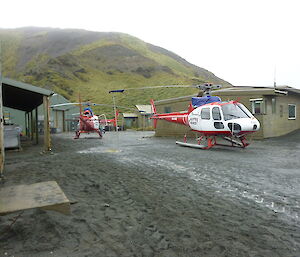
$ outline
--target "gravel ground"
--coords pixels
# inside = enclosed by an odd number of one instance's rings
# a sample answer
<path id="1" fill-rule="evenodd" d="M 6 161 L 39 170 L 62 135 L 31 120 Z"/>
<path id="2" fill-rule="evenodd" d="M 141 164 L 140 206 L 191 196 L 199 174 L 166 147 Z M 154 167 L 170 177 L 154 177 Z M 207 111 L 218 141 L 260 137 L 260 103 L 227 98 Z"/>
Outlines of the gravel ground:
<path id="1" fill-rule="evenodd" d="M 95 135 L 77 140 L 73 140 L 73 134 L 53 135 L 53 154 L 40 155 L 40 147 L 25 147 L 22 152 L 7 152 L 5 172 L 6 180 L 0 187 L 52 180 L 56 180 L 70 200 L 76 203 L 71 205 L 72 215 L 66 216 L 55 212 L 39 210 L 28 210 L 23 213 L 9 231 L 7 227 L 18 213 L 0 217 L 0 256 L 28 257 L 65 256 L 160 256 L 164 257 L 173 256 L 224 256 L 233 257 L 300 256 L 300 132 L 284 137 L 255 142 L 246 149 L 216 148 L 209 150 L 201 150 L 176 146 L 174 139 L 153 137 L 153 132 L 110 132 L 106 133 L 101 141 Z"/>

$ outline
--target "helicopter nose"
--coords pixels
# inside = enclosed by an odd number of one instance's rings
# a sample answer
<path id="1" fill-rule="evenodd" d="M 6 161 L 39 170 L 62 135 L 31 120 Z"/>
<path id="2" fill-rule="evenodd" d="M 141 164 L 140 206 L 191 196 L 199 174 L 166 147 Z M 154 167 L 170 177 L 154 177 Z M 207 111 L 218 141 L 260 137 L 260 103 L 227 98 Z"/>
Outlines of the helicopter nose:
<path id="1" fill-rule="evenodd" d="M 253 124 L 253 129 L 254 131 L 258 131 L 260 128 L 260 124 L 258 120 L 256 120 L 254 126 Z"/>
<path id="2" fill-rule="evenodd" d="M 241 130 L 243 131 L 254 132 L 259 130 L 260 128 L 260 124 L 258 120 L 254 119 L 245 119 L 242 121 L 241 119 L 240 124 L 242 129 Z"/>
<path id="3" fill-rule="evenodd" d="M 248 127 L 251 132 L 251 130 L 254 131 L 258 131 L 260 128 L 260 124 L 258 120 L 256 119 L 252 119 L 248 125 L 247 127 Z"/>

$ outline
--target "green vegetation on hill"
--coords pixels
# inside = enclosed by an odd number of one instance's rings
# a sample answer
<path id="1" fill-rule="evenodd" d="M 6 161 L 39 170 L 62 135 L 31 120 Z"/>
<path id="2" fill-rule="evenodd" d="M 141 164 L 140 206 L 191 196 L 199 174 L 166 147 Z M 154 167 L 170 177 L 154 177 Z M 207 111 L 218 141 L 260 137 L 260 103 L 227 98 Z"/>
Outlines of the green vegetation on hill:
<path id="1" fill-rule="evenodd" d="M 144 42 L 139 39 L 123 33 L 108 33 L 92 32 L 81 30 L 66 30 L 46 28 L 24 28 L 9 30 L 0 29 L 0 39 L 2 43 L 3 59 L 3 74 L 8 77 L 19 80 L 52 90 L 72 101 L 78 101 L 79 92 L 83 99 L 98 103 L 111 104 L 112 98 L 108 91 L 113 89 L 178 84 L 188 85 L 209 82 L 230 86 L 228 82 L 216 77 L 213 73 L 189 63 L 179 56 L 167 50 Z M 156 100 L 197 93 L 197 89 L 176 88 L 172 89 L 143 90 L 131 91 L 126 94 L 120 94 L 116 96 L 118 105 L 131 107 L 136 104 L 148 104 L 151 98 Z M 102 108 L 100 112 L 112 110 L 109 108 Z"/>

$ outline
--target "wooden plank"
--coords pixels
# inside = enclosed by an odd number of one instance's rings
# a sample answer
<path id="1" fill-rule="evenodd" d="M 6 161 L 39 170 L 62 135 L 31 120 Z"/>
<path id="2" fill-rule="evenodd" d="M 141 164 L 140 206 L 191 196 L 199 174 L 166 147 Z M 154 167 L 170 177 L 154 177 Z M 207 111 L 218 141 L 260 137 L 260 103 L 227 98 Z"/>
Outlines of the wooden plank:
<path id="1" fill-rule="evenodd" d="M 45 182 L 42 182 L 29 185 L 22 185 L 0 188 L 0 215 L 6 215 L 6 214 L 18 211 L 36 208 L 40 208 L 57 211 L 66 214 L 70 214 L 70 203 L 64 193 L 59 186 L 56 181 L 49 181 Z"/>

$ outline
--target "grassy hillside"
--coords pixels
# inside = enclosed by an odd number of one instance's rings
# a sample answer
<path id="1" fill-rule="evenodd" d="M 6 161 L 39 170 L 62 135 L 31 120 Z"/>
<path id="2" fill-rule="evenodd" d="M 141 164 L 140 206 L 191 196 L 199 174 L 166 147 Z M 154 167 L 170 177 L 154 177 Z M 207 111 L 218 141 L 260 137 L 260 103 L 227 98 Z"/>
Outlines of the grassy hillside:
<path id="1" fill-rule="evenodd" d="M 229 86 L 230 84 L 217 77 L 212 73 L 204 69 L 191 64 L 177 55 L 165 49 L 149 44 L 129 35 L 121 33 L 104 33 L 79 30 L 66 30 L 46 28 L 24 28 L 8 30 L 0 29 L 0 38 L 2 42 L 3 62 L 3 74 L 8 77 L 19 80 L 52 90 L 73 101 L 77 101 L 79 92 L 83 99 L 101 103 L 110 104 L 112 99 L 108 91 L 112 89 L 177 84 L 198 84 L 206 82 L 210 82 Z M 139 90 L 117 96 L 117 104 L 125 106 L 132 106 L 136 104 L 148 104 L 151 97 L 156 100 L 196 93 L 197 89 L 177 89 Z"/>

